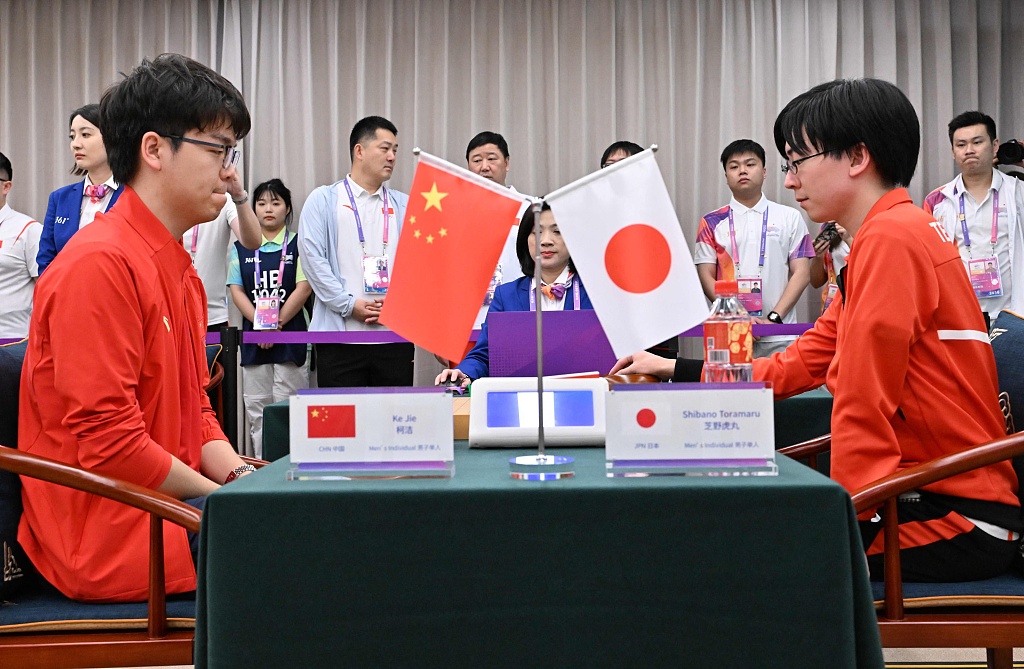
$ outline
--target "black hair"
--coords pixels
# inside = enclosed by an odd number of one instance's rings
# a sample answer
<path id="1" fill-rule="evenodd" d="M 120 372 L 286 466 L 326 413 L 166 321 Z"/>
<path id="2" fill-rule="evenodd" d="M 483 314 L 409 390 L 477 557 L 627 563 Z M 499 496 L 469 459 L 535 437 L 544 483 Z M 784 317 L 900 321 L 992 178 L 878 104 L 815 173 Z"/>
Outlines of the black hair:
<path id="1" fill-rule="evenodd" d="M 766 156 L 764 148 L 754 140 L 746 139 L 740 139 L 734 141 L 727 145 L 721 154 L 720 159 L 724 170 L 729 160 L 735 156 L 749 153 L 753 153 L 761 162 L 763 168 L 766 164 Z"/>
<path id="2" fill-rule="evenodd" d="M 1024 145 L 1015 139 L 1011 139 L 1004 143 L 1000 144 L 997 153 L 998 164 L 1006 165 L 1019 163 L 1024 161 Z"/>
<path id="3" fill-rule="evenodd" d="M 629 156 L 635 155 L 643 151 L 643 148 L 638 144 L 631 141 L 621 140 L 613 143 L 605 150 L 601 157 L 600 166 L 602 168 L 606 167 L 607 160 L 613 155 L 620 152 L 625 153 Z"/>
<path id="4" fill-rule="evenodd" d="M 948 131 L 949 139 L 952 145 L 955 131 L 959 129 L 976 125 L 984 125 L 989 136 L 990 141 L 994 141 L 997 137 L 996 125 L 994 120 L 989 116 L 979 111 L 972 110 L 963 112 L 952 119 L 948 125 Z"/>
<path id="5" fill-rule="evenodd" d="M 530 255 L 528 244 L 529 237 L 534 233 L 534 222 L 533 205 L 529 205 L 526 210 L 520 222 L 516 243 L 516 251 L 523 274 L 528 277 L 533 277 L 535 273 L 535 258 Z M 568 267 L 571 272 L 576 273 L 576 269 L 570 255 Z M 540 211 L 551 211 L 550 205 L 544 201 Z"/>
<path id="6" fill-rule="evenodd" d="M 356 123 L 351 132 L 349 144 L 350 148 L 350 160 L 354 160 L 354 149 L 356 145 L 375 138 L 378 129 L 383 129 L 388 131 L 397 136 L 398 131 L 395 125 L 387 119 L 380 116 L 370 116 L 362 119 Z"/>
<path id="7" fill-rule="evenodd" d="M 119 82 L 107 89 L 100 102 L 101 129 L 110 167 L 118 184 L 131 183 L 139 170 L 141 140 L 147 132 L 154 132 L 164 137 L 185 135 L 187 131 L 204 129 L 220 124 L 228 124 L 237 141 L 249 133 L 251 125 L 250 115 L 241 94 L 230 81 L 203 64 L 180 54 L 165 53 L 151 60 L 145 59 Z M 175 151 L 180 147 L 180 140 L 171 139 Z"/>
<path id="8" fill-rule="evenodd" d="M 477 148 L 489 144 L 493 144 L 497 146 L 505 159 L 509 159 L 509 149 L 506 141 L 501 134 L 491 131 L 484 131 L 479 133 L 469 142 L 466 152 L 466 160 L 468 161 L 470 153 Z"/>
<path id="9" fill-rule="evenodd" d="M 102 131 L 100 121 L 100 106 L 96 103 L 92 103 L 81 106 L 70 113 L 68 120 L 68 128 L 70 129 L 76 116 L 80 116 L 94 126 L 99 130 L 102 138 Z M 87 174 L 87 170 L 78 167 L 77 164 L 73 164 L 70 173 L 76 176 L 83 176 Z"/>
<path id="10" fill-rule="evenodd" d="M 286 206 L 288 211 L 285 220 L 285 225 L 289 226 L 292 220 L 293 212 L 291 195 L 290 191 L 279 178 L 274 178 L 263 182 L 255 187 L 252 198 L 252 205 L 255 211 L 255 203 L 260 199 L 262 195 L 268 192 L 276 196 L 283 201 Z"/>
<path id="11" fill-rule="evenodd" d="M 0 181 L 13 181 L 13 169 L 10 160 L 2 153 L 0 153 L 0 172 L 3 172 L 0 175 Z"/>
<path id="12" fill-rule="evenodd" d="M 774 137 L 779 154 L 786 158 L 786 144 L 794 151 L 807 155 L 822 150 L 829 158 L 838 159 L 858 145 L 863 143 L 874 162 L 880 177 L 887 186 L 908 186 L 915 172 L 920 148 L 920 126 L 916 112 L 906 95 L 892 83 L 877 79 L 866 78 L 830 81 L 814 87 L 790 101 L 775 120 Z"/>
<path id="13" fill-rule="evenodd" d="M 96 103 L 90 103 L 76 109 L 70 113 L 68 120 L 68 127 L 71 128 L 75 117 L 81 116 L 90 123 L 100 129 L 100 105 Z"/>

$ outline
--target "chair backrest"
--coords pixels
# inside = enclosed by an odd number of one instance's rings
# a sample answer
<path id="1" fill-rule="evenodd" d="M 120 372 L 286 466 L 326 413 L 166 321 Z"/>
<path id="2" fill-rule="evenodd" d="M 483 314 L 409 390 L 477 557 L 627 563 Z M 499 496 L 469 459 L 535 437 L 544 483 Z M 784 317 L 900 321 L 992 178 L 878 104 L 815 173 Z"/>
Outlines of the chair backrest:
<path id="1" fill-rule="evenodd" d="M 1007 432 L 1012 433 L 1016 431 L 1014 420 L 1021 421 L 1024 428 L 1024 318 L 1012 312 L 1003 310 L 992 324 L 990 330 L 990 339 L 996 362 L 1001 403 L 1007 420 Z"/>
<path id="2" fill-rule="evenodd" d="M 18 410 L 21 370 L 27 348 L 27 339 L 16 343 L 0 346 L 0 444 L 12 447 L 17 447 L 17 438 Z"/>
<path id="3" fill-rule="evenodd" d="M 1016 420 L 1024 429 L 1024 318 L 1012 312 L 1003 310 L 992 324 L 990 330 L 990 339 L 996 362 L 1000 395 L 1000 404 L 1006 419 L 1007 433 L 1011 434 L 1017 431 Z M 1018 495 L 1024 506 L 1024 458 L 1014 458 L 1013 463 L 1020 487 Z"/>
<path id="4" fill-rule="evenodd" d="M 22 509 L 20 478 L 15 474 L 0 469 L 0 559 L 2 563 L 2 579 L 0 583 L 0 600 L 7 599 L 27 584 L 33 571 L 27 558 L 17 541 L 17 535 Z M 0 347 L 0 444 L 16 448 L 18 435 L 18 410 L 21 370 L 28 342 L 23 341 Z"/>

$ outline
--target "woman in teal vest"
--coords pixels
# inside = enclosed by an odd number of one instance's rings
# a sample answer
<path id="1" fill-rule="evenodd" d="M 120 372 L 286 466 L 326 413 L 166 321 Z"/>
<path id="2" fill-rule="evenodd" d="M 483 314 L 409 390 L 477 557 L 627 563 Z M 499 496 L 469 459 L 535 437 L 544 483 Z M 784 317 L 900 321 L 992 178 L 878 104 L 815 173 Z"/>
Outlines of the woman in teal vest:
<path id="1" fill-rule="evenodd" d="M 244 317 L 243 332 L 260 331 L 304 332 L 308 328 L 303 306 L 311 292 L 300 265 L 295 234 L 288 229 L 292 216 L 291 193 L 279 179 L 272 179 L 257 186 L 253 194 L 253 207 L 262 230 L 263 240 L 259 249 L 252 251 L 236 242 L 233 247 L 227 283 L 234 303 Z M 308 388 L 307 344 L 242 344 L 243 394 L 253 448 L 256 457 L 262 457 L 262 416 L 264 405 L 284 400 L 301 388 Z"/>

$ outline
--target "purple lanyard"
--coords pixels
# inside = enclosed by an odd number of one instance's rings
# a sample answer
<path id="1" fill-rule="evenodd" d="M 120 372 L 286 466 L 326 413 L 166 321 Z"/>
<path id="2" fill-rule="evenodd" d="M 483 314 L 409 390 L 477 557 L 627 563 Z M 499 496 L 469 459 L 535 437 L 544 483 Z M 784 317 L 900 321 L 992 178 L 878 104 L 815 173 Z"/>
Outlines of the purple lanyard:
<path id="1" fill-rule="evenodd" d="M 578 311 L 581 310 L 580 291 L 577 289 L 575 276 L 569 279 L 569 287 L 573 292 L 573 299 L 574 309 Z M 535 289 L 531 288 L 529 291 L 529 303 L 530 311 L 532 312 L 536 311 L 536 302 Z"/>
<path id="2" fill-rule="evenodd" d="M 758 277 L 760 277 L 765 261 L 766 241 L 768 218 L 768 209 L 766 205 L 763 215 L 760 243 L 760 250 L 758 270 Z M 736 274 L 739 276 L 740 261 L 736 238 L 733 211 L 731 207 L 729 209 L 729 227 L 733 258 L 736 265 Z"/>
<path id="3" fill-rule="evenodd" d="M 363 255 L 365 255 L 365 239 L 361 221 L 361 217 L 347 178 L 343 181 L 355 219 L 357 227 L 359 240 L 362 247 Z M 382 187 L 384 225 L 383 236 L 383 255 L 387 256 L 387 246 L 389 238 L 389 217 L 388 194 L 386 188 Z"/>
<path id="4" fill-rule="evenodd" d="M 993 188 L 992 223 L 991 241 L 993 256 L 995 253 L 995 246 L 997 241 L 998 231 L 999 191 Z M 964 193 L 959 194 L 959 218 L 962 228 L 964 239 L 964 245 L 970 249 L 971 243 L 966 220 L 964 200 Z"/>
<path id="5" fill-rule="evenodd" d="M 191 246 L 191 254 L 194 261 L 196 255 L 198 238 L 199 234 L 199 225 L 193 226 L 193 232 Z"/>
<path id="6" fill-rule="evenodd" d="M 289 242 L 287 229 L 286 227 L 284 239 L 281 249 L 281 253 L 279 267 L 279 278 L 278 287 L 283 286 L 284 280 L 284 271 L 287 252 L 287 246 Z M 258 289 L 261 283 L 260 249 L 257 249 L 254 254 L 254 260 L 255 268 L 254 272 L 256 288 Z M 268 288 L 275 288 L 270 284 L 270 279 L 268 276 Z"/>

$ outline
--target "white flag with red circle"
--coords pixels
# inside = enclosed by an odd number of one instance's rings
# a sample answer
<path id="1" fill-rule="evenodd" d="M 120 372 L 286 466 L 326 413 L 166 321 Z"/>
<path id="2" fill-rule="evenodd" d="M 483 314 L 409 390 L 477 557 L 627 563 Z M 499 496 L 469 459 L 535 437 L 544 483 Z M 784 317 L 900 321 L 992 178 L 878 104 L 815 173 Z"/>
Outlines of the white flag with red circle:
<path id="1" fill-rule="evenodd" d="M 563 187 L 546 197 L 573 261 L 616 356 L 625 356 L 655 345 L 703 322 L 708 310 L 697 272 L 652 149 L 648 149 Z"/>

